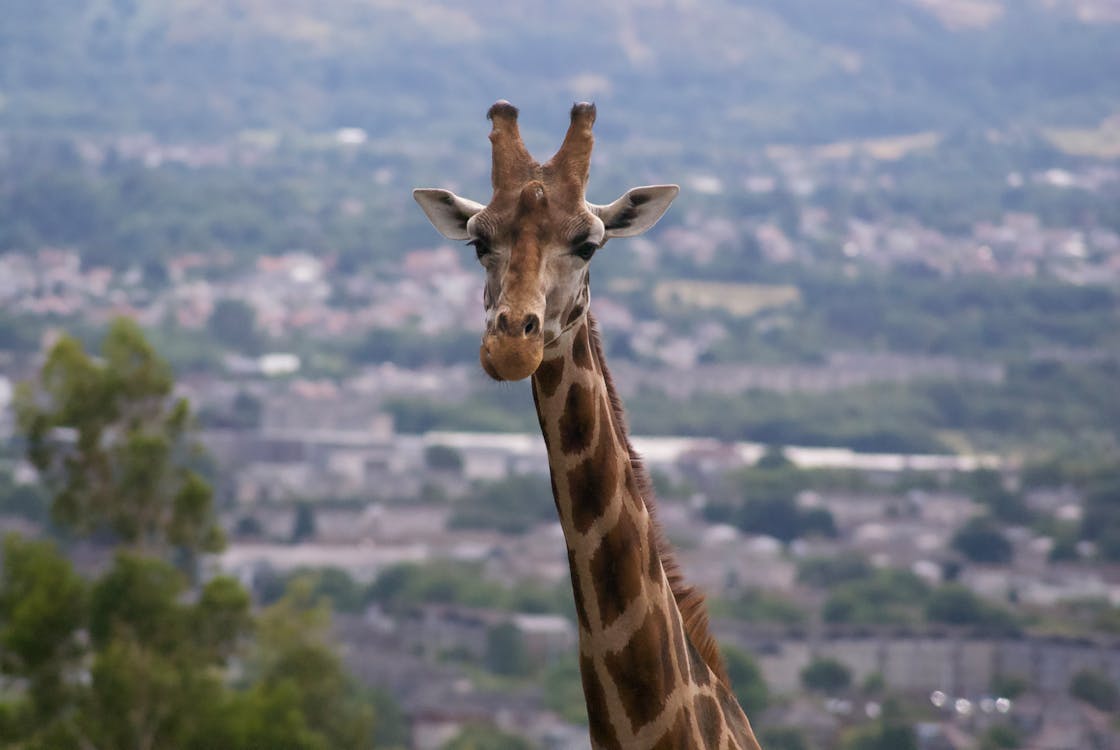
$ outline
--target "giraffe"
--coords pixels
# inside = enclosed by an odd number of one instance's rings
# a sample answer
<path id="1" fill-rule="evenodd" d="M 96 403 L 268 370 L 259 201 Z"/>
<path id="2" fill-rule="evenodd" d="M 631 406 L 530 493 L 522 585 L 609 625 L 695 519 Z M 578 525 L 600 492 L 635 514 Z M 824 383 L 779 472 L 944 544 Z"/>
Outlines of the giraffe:
<path id="1" fill-rule="evenodd" d="M 597 750 L 760 750 L 749 721 L 734 697 L 708 623 L 702 596 L 685 584 L 657 521 L 652 490 L 640 459 L 629 441 L 624 413 L 606 365 L 595 322 L 589 310 L 589 260 L 610 238 L 638 235 L 657 223 L 679 191 L 676 185 L 635 187 L 607 206 L 585 201 L 596 112 L 593 103 L 574 104 L 568 131 L 558 152 L 543 165 L 533 160 L 521 140 L 515 107 L 502 100 L 490 107 L 493 196 L 486 206 L 441 189 L 416 189 L 413 195 L 437 230 L 450 239 L 468 241 L 486 272 L 483 301 L 487 320 L 480 348 L 481 367 L 494 380 L 513 381 L 531 377 L 532 392 L 549 462 L 553 493 L 565 540 L 578 621 L 580 669 L 592 745 Z"/>

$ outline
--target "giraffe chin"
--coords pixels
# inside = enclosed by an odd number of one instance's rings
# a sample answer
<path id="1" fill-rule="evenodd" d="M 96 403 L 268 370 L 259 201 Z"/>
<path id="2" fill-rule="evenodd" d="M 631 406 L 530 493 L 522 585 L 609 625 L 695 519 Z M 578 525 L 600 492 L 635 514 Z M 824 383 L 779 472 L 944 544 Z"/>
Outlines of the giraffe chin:
<path id="1" fill-rule="evenodd" d="M 525 339 L 514 339 L 490 335 L 486 335 L 483 340 L 480 349 L 480 363 L 483 369 L 491 378 L 501 381 L 518 381 L 530 376 L 538 369 L 543 357 L 543 341 L 539 336 Z"/>

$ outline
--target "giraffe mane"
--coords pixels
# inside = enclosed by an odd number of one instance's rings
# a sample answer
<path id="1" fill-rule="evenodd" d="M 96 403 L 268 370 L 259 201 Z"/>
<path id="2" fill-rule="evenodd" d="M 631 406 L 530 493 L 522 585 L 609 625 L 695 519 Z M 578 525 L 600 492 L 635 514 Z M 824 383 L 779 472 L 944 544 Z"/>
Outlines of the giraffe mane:
<path id="1" fill-rule="evenodd" d="M 710 631 L 708 616 L 703 593 L 687 583 L 657 516 L 657 505 L 653 486 L 642 459 L 630 441 L 624 408 L 605 362 L 600 335 L 596 321 L 589 311 L 588 316 L 590 336 L 593 352 L 602 373 L 616 427 L 617 437 L 626 447 L 640 494 L 654 528 L 654 538 L 660 560 L 682 618 L 687 637 L 715 676 L 730 689 L 730 682 L 718 645 Z"/>

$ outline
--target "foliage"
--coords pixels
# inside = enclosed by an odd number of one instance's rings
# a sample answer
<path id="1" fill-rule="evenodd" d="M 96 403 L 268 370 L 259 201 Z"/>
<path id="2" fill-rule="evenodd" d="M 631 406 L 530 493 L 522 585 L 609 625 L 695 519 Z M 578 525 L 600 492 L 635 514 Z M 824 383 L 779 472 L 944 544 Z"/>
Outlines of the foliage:
<path id="1" fill-rule="evenodd" d="M 493 673 L 505 676 L 523 676 L 529 673 L 530 667 L 528 656 L 520 630 L 511 621 L 489 627 L 486 637 L 485 666 Z"/>
<path id="2" fill-rule="evenodd" d="M 1022 524 L 1030 520 L 1030 514 L 1020 495 L 1007 490 L 999 473 L 991 469 L 979 469 L 967 476 L 966 488 L 974 500 L 987 507 L 993 517 L 1003 522 L 1013 524 Z"/>
<path id="3" fill-rule="evenodd" d="M 1115 710 L 1120 704 L 1120 692 L 1115 683 L 1106 675 L 1093 669 L 1085 669 L 1076 673 L 1071 679 L 1069 686 L 1069 694 L 1074 697 L 1100 710 L 1110 712 Z"/>
<path id="4" fill-rule="evenodd" d="M 252 750 L 267 747 L 319 750 L 369 747 L 374 728 L 370 698 L 357 689 L 328 645 L 329 612 L 316 603 L 312 583 L 297 580 L 280 601 L 254 618 L 248 594 L 235 579 L 219 576 L 200 584 L 170 563 L 172 547 L 193 554 L 216 546 L 208 484 L 187 466 L 192 453 L 186 439 L 189 410 L 185 402 L 169 403 L 172 385 L 169 373 L 132 324 L 116 323 L 107 337 L 101 362 L 88 357 L 72 339 L 63 338 L 51 352 L 38 385 L 26 388 L 20 405 L 32 458 L 52 481 L 54 511 L 77 530 L 96 530 L 108 526 L 120 541 L 109 569 L 86 581 L 49 543 L 7 538 L 0 563 L 0 669 L 9 688 L 0 695 L 0 743 L 37 750 L 78 750 L 95 747 Z M 378 702 L 392 718 L 392 702 L 380 695 Z M 59 427 L 72 431 L 72 440 L 57 440 Z M 129 526 L 129 512 L 140 518 Z"/>
<path id="5" fill-rule="evenodd" d="M 1009 724 L 998 724 L 991 727 L 981 736 L 979 750 L 1013 750 L 1022 746 L 1022 737 L 1020 732 L 1013 726 Z"/>
<path id="6" fill-rule="evenodd" d="M 370 586 L 367 595 L 368 599 L 390 610 L 397 611 L 421 604 L 432 603 L 449 604 L 538 613 L 555 613 L 573 616 L 574 610 L 570 586 L 565 583 L 548 589 L 531 584 L 521 584 L 512 588 L 507 588 L 486 578 L 479 566 L 438 561 L 426 564 L 405 563 L 386 568 Z"/>
<path id="7" fill-rule="evenodd" d="M 586 725 L 588 721 L 586 705 L 578 660 L 575 654 L 557 659 L 545 672 L 542 679 L 545 705 L 566 720 L 575 724 Z"/>
<path id="8" fill-rule="evenodd" d="M 705 507 L 705 515 L 710 521 L 732 523 L 746 532 L 771 536 L 785 542 L 804 536 L 818 535 L 832 537 L 837 533 L 830 513 L 824 509 L 803 509 L 797 505 L 796 494 L 812 485 L 811 472 L 803 471 L 776 456 L 769 458 L 758 465 L 732 473 L 727 479 L 735 499 L 729 502 L 713 502 Z"/>
<path id="9" fill-rule="evenodd" d="M 549 483 L 546 478 L 536 475 L 515 475 L 500 480 L 477 483 L 468 494 L 457 502 L 448 524 L 453 528 L 484 528 L 512 534 L 524 533 L 536 524 L 555 520 L 556 512 Z"/>
<path id="10" fill-rule="evenodd" d="M 521 737 L 503 732 L 491 726 L 485 725 L 473 725 L 466 728 L 457 736 L 445 745 L 442 750 L 532 750 L 532 745 Z"/>
<path id="11" fill-rule="evenodd" d="M 228 691 L 218 677 L 240 650 L 253 628 L 247 593 L 232 579 L 217 577 L 202 587 L 193 603 L 183 599 L 188 584 L 179 572 L 163 561 L 120 551 L 109 571 L 91 583 L 84 582 L 47 542 L 26 542 L 13 537 L 6 540 L 0 591 L 0 641 L 4 646 L 6 675 L 28 680 L 28 691 L 6 704 L 12 738 L 36 746 L 57 748 L 182 746 L 199 747 L 214 738 L 204 732 L 228 730 L 233 720 L 249 720 L 247 714 L 226 715 L 224 706 L 243 697 Z M 75 681 L 71 676 L 80 663 L 89 664 L 89 681 Z M 234 748 L 252 746 L 232 742 L 223 746 Z M 89 632 L 88 641 L 77 637 L 81 631 Z"/>
<path id="12" fill-rule="evenodd" d="M 929 595 L 929 586 L 913 573 L 897 570 L 878 570 L 871 578 L 855 580 L 835 586 L 822 608 L 822 617 L 826 623 L 867 625 L 906 624 L 918 621 L 920 609 Z"/>
<path id="13" fill-rule="evenodd" d="M 1101 556 L 1110 561 L 1120 560 L 1120 471 L 1113 467 L 1109 467 L 1092 472 L 1083 482 L 1085 494 L 1085 513 L 1082 520 L 1081 531 L 1081 538 L 1096 542 Z"/>
<path id="14" fill-rule="evenodd" d="M 6 705 L 8 728 L 0 726 L 0 740 L 7 734 L 30 736 L 36 725 L 51 725 L 73 699 L 74 689 L 67 681 L 66 675 L 80 663 L 83 650 L 79 635 L 88 615 L 88 587 L 52 545 L 44 542 L 31 542 L 12 535 L 4 539 L 3 564 L 0 568 L 0 673 L 8 677 L 20 677 L 29 681 L 25 701 Z"/>
<path id="15" fill-rule="evenodd" d="M 0 473 L 0 515 L 10 515 L 20 517 L 34 522 L 41 523 L 47 521 L 49 513 L 49 503 L 42 490 L 38 485 L 30 484 L 17 484 L 9 473 Z"/>
<path id="16" fill-rule="evenodd" d="M 216 304 L 207 323 L 207 329 L 213 338 L 224 345 L 237 351 L 248 354 L 259 353 L 261 340 L 256 328 L 256 314 L 252 307 L 238 299 L 221 299 Z"/>
<path id="17" fill-rule="evenodd" d="M 430 445 L 425 450 L 425 464 L 430 470 L 448 472 L 458 474 L 463 470 L 463 457 L 459 451 L 451 447 L 443 445 Z"/>
<path id="18" fill-rule="evenodd" d="M 159 359 L 134 322 L 118 318 L 103 339 L 100 361 L 89 356 L 75 339 L 63 335 L 51 349 L 36 382 L 21 386 L 17 406 L 20 425 L 27 437 L 29 459 L 43 477 L 52 495 L 51 515 L 57 523 L 87 533 L 106 528 L 124 542 L 144 550 L 180 549 L 192 554 L 220 549 L 224 541 L 212 517 L 212 490 L 190 464 L 196 450 L 190 439 L 190 408 L 185 400 L 172 398 L 172 376 L 165 362 Z"/>
<path id="19" fill-rule="evenodd" d="M 994 520 L 984 515 L 970 520 L 953 535 L 952 546 L 973 562 L 989 564 L 1007 564 L 1013 559 L 1013 548 Z"/>
<path id="20" fill-rule="evenodd" d="M 311 570 L 296 570 L 288 579 L 290 586 L 292 581 L 305 578 L 311 585 L 311 597 L 316 601 L 325 599 L 334 611 L 350 613 L 359 613 L 365 608 L 367 594 L 367 588 L 359 584 L 344 570 L 332 567 Z"/>
<path id="21" fill-rule="evenodd" d="M 291 543 L 298 544 L 313 539 L 316 533 L 315 510 L 309 502 L 301 502 L 296 505 L 296 509 L 291 536 Z"/>
<path id="22" fill-rule="evenodd" d="M 875 721 L 846 732 L 840 744 L 841 750 L 918 750 L 919 746 L 917 736 L 911 723 L 896 699 L 890 698 L 883 703 L 881 717 Z"/>
<path id="23" fill-rule="evenodd" d="M 990 691 L 993 695 L 1013 699 L 1017 698 L 1029 689 L 1030 684 L 1026 678 L 1021 675 L 998 673 L 993 675 L 990 686 Z"/>
<path id="24" fill-rule="evenodd" d="M 803 625 L 808 617 L 808 613 L 792 600 L 778 594 L 773 594 L 760 589 L 747 589 L 732 598 L 715 599 L 710 602 L 710 610 L 713 615 L 730 618 L 746 622 L 766 622 L 789 626 Z"/>
<path id="25" fill-rule="evenodd" d="M 864 580 L 874 577 L 875 572 L 869 561 L 861 553 L 845 553 L 832 557 L 806 558 L 798 562 L 798 582 L 823 589 L 828 589 L 845 582 Z"/>
<path id="26" fill-rule="evenodd" d="M 757 734 L 761 745 L 769 750 L 810 750 L 810 746 L 802 730 L 792 727 L 762 727 Z"/>
<path id="27" fill-rule="evenodd" d="M 760 715 L 766 708 L 769 702 L 769 690 L 761 670 L 749 654 L 735 647 L 726 645 L 721 649 L 731 686 L 737 700 L 749 716 Z"/>
<path id="28" fill-rule="evenodd" d="M 806 689 L 827 694 L 836 694 L 846 690 L 851 686 L 852 677 L 850 669 L 842 663 L 836 660 L 828 658 L 816 658 L 801 671 L 800 676 L 801 683 Z"/>
<path id="29" fill-rule="evenodd" d="M 930 622 L 961 626 L 970 626 L 978 630 L 993 634 L 1009 635 L 1018 632 L 1018 627 L 1014 617 L 1006 611 L 983 601 L 970 590 L 958 584 L 946 584 L 933 591 L 926 604 L 926 618 Z"/>
<path id="30" fill-rule="evenodd" d="M 249 670 L 258 680 L 254 690 L 269 698 L 294 696 L 310 735 L 320 737 L 326 748 L 367 747 L 373 727 L 373 713 L 343 669 L 338 657 L 329 646 L 329 610 L 315 600 L 312 588 L 306 580 L 296 579 L 285 596 L 261 615 L 258 622 L 257 647 L 249 662 Z"/>

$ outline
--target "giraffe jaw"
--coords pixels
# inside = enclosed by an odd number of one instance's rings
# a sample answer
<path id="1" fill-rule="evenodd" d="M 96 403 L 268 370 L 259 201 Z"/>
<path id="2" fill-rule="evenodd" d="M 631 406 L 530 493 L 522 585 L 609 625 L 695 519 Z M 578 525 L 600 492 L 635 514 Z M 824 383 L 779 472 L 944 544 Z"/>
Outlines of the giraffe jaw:
<path id="1" fill-rule="evenodd" d="M 487 334 L 483 339 L 480 348 L 480 363 L 483 369 L 491 378 L 501 381 L 518 381 L 530 376 L 536 371 L 543 358 L 543 340 L 539 335 L 525 338 Z"/>

